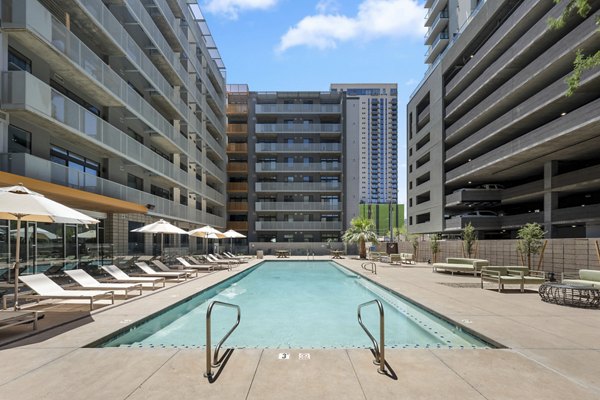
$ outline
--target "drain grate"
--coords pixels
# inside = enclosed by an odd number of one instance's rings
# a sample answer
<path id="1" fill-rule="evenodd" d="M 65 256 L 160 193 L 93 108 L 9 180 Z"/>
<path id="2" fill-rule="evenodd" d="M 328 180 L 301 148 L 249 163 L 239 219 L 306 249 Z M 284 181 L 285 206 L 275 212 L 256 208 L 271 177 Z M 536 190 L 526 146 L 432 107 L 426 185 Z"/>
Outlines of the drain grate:
<path id="1" fill-rule="evenodd" d="M 480 288 L 481 284 L 479 283 L 470 283 L 464 282 L 462 283 L 438 282 L 438 284 L 455 288 Z"/>

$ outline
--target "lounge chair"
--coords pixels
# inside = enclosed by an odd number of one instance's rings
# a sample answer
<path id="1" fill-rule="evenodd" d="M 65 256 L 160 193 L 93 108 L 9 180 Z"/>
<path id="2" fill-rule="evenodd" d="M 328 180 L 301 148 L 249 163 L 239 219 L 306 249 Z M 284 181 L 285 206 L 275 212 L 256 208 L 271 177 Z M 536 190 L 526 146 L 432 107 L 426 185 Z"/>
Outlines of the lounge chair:
<path id="1" fill-rule="evenodd" d="M 94 291 L 90 290 L 65 290 L 44 274 L 36 274 L 32 275 L 20 276 L 18 279 L 38 294 L 23 294 L 18 297 L 23 298 L 30 298 L 38 301 L 44 299 L 85 299 L 90 301 L 90 311 L 93 310 L 93 305 L 94 301 L 100 298 L 111 298 L 111 304 L 114 304 L 114 291 L 102 291 L 98 290 Z"/>
<path id="2" fill-rule="evenodd" d="M 102 266 L 101 268 L 112 276 L 115 280 L 115 282 L 126 283 L 142 283 L 144 287 L 150 287 L 154 290 L 156 287 L 156 283 L 162 282 L 162 286 L 165 287 L 166 281 L 164 277 L 132 277 L 128 275 L 115 265 L 108 265 L 106 266 Z"/>
<path id="3" fill-rule="evenodd" d="M 202 265 L 201 263 L 193 264 L 191 264 L 186 260 L 182 257 L 177 257 L 176 259 L 186 268 L 203 269 L 209 271 L 213 271 L 215 267 L 211 264 L 212 265 L 205 265 L 207 264 Z"/>
<path id="4" fill-rule="evenodd" d="M 227 259 L 219 258 L 213 254 L 208 254 L 208 255 L 204 257 L 210 262 L 214 262 L 224 264 L 229 264 L 227 265 L 234 264 L 240 264 L 244 263 L 244 261 L 232 259 Z"/>
<path id="5" fill-rule="evenodd" d="M 140 295 L 142 294 L 142 290 L 143 288 L 141 283 L 104 283 L 100 282 L 83 270 L 78 269 L 74 270 L 64 271 L 70 277 L 85 290 L 123 290 L 125 293 L 125 297 L 127 300 L 129 291 L 139 289 Z"/>
<path id="6" fill-rule="evenodd" d="M 228 261 L 239 264 L 245 263 L 248 261 L 236 258 L 232 258 L 227 256 L 223 254 L 209 254 L 210 257 L 211 255 L 213 260 L 214 259 L 224 261 Z"/>
<path id="7" fill-rule="evenodd" d="M 236 256 L 233 254 L 229 252 L 224 251 L 223 253 L 226 257 L 241 260 L 246 260 L 251 259 L 254 257 L 248 256 Z"/>
<path id="8" fill-rule="evenodd" d="M 11 327 L 17 325 L 28 323 L 33 323 L 33 330 L 37 330 L 38 327 L 37 322 L 44 314 L 37 311 L 0 311 L 0 330 Z"/>
<path id="9" fill-rule="evenodd" d="M 191 269 L 173 269 L 164 264 L 162 261 L 158 260 L 152 260 L 153 265 L 157 267 L 160 270 L 164 272 L 184 272 L 190 274 L 194 274 L 197 278 L 199 270 L 197 269 L 189 268 Z"/>
<path id="10" fill-rule="evenodd" d="M 135 262 L 135 265 L 139 268 L 144 272 L 141 276 L 156 277 L 163 277 L 166 279 L 177 279 L 179 282 L 182 278 L 187 281 L 188 273 L 184 272 L 173 272 L 175 271 L 167 272 L 158 272 L 152 269 L 149 265 L 144 262 Z M 133 274 L 130 276 L 140 276 L 139 274 Z"/>

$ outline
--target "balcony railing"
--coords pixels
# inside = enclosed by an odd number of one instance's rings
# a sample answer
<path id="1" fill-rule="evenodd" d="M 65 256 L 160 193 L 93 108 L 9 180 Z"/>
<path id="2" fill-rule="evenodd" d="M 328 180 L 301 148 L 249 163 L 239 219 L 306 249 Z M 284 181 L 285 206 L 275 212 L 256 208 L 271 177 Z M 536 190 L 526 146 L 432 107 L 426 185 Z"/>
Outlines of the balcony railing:
<path id="1" fill-rule="evenodd" d="M 4 108 L 25 108 L 37 111 L 38 115 L 42 115 L 53 123 L 58 124 L 61 128 L 68 127 L 83 137 L 95 144 L 108 149 L 124 158 L 135 161 L 147 169 L 157 174 L 167 177 L 183 186 L 187 184 L 187 172 L 183 171 L 172 163 L 141 144 L 131 137 L 63 95 L 29 73 L 22 71 L 13 71 L 3 73 L 3 80 L 2 95 Z"/>
<path id="2" fill-rule="evenodd" d="M 235 124 L 231 123 L 227 125 L 227 134 L 230 135 L 247 135 L 248 130 L 247 128 L 247 124 Z"/>
<path id="3" fill-rule="evenodd" d="M 248 108 L 247 104 L 228 104 L 227 107 L 227 114 L 230 115 L 244 115 L 248 114 Z"/>
<path id="4" fill-rule="evenodd" d="M 230 192 L 242 192 L 247 193 L 248 191 L 248 183 L 246 182 L 228 182 L 227 185 L 227 191 Z"/>
<path id="5" fill-rule="evenodd" d="M 166 199 L 105 179 L 37 157 L 24 153 L 0 154 L 0 167 L 3 171 L 84 191 L 139 204 L 152 204 L 155 208 L 150 212 L 154 215 L 162 216 L 204 224 L 213 224 L 219 226 L 224 226 L 224 220 L 221 216 L 215 221 L 210 214 L 199 211 L 192 207 L 182 205 Z"/>
<path id="6" fill-rule="evenodd" d="M 247 232 L 248 230 L 248 221 L 227 221 L 227 229 L 232 229 L 238 231 L 243 231 Z"/>
<path id="7" fill-rule="evenodd" d="M 227 210 L 230 212 L 247 212 L 248 210 L 248 203 L 246 202 L 228 202 L 227 205 Z"/>
<path id="8" fill-rule="evenodd" d="M 326 192 L 330 191 L 337 192 L 341 191 L 342 187 L 341 182 L 318 182 L 314 183 L 306 182 L 257 182 L 255 186 L 256 192 L 298 192 L 296 193 L 305 192 Z"/>
<path id="9" fill-rule="evenodd" d="M 257 104 L 255 108 L 256 114 L 297 114 L 295 113 L 307 114 L 311 113 L 318 114 L 341 114 L 341 106 L 338 104 Z"/>
<path id="10" fill-rule="evenodd" d="M 342 147 L 340 143 L 299 143 L 295 144 L 279 143 L 257 143 L 254 150 L 258 153 L 262 152 L 273 153 L 322 153 L 326 152 L 333 153 L 341 152 Z"/>
<path id="11" fill-rule="evenodd" d="M 256 231 L 274 230 L 279 231 L 340 231 L 342 228 L 342 223 L 338 221 L 331 222 L 311 221 L 257 221 L 255 224 Z"/>
<path id="12" fill-rule="evenodd" d="M 247 154 L 248 152 L 248 148 L 247 143 L 228 143 L 227 148 L 227 152 L 230 153 L 238 153 Z"/>
<path id="13" fill-rule="evenodd" d="M 255 208 L 257 212 L 284 212 L 282 211 L 291 212 L 340 212 L 342 207 L 340 203 L 334 204 L 335 203 L 317 202 L 255 202 Z"/>
<path id="14" fill-rule="evenodd" d="M 341 172 L 341 165 L 338 163 L 256 163 L 256 173 L 265 172 L 292 172 L 296 171 L 305 172 Z"/>
<path id="15" fill-rule="evenodd" d="M 230 173 L 234 172 L 243 173 L 247 173 L 248 171 L 248 163 L 234 162 L 229 162 L 227 165 L 227 172 Z"/>
<path id="16" fill-rule="evenodd" d="M 341 133 L 342 129 L 340 124 L 256 124 L 256 133 L 316 133 Z"/>

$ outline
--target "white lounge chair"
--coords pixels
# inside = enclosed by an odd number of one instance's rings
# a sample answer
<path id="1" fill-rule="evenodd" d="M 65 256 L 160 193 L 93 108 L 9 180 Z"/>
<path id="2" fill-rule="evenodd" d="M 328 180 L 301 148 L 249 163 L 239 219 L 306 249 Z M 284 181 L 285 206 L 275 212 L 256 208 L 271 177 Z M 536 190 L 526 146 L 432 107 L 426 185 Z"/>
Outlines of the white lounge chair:
<path id="1" fill-rule="evenodd" d="M 90 310 L 93 310 L 93 305 L 94 301 L 100 298 L 105 298 L 109 297 L 111 300 L 111 304 L 114 304 L 114 291 L 102 291 L 80 290 L 65 290 L 45 275 L 43 274 L 36 274 L 32 275 L 20 276 L 18 279 L 38 294 L 25 294 L 18 296 L 22 298 L 31 298 L 38 301 L 44 299 L 85 299 L 90 301 Z"/>
<path id="2" fill-rule="evenodd" d="M 153 269 L 147 264 L 144 262 L 135 262 L 135 265 L 139 268 L 145 273 L 140 276 L 157 277 L 163 277 L 167 279 L 176 279 L 179 281 L 182 279 L 187 280 L 189 274 L 185 272 L 172 272 L 174 271 L 166 272 L 158 272 Z M 141 275 L 135 274 L 130 275 L 133 276 L 139 276 Z"/>
<path id="3" fill-rule="evenodd" d="M 189 268 L 191 269 L 173 269 L 164 264 L 162 261 L 158 260 L 152 260 L 153 265 L 157 267 L 160 270 L 164 272 L 184 272 L 190 274 L 194 274 L 197 278 L 199 270 L 197 269 Z"/>
<path id="4" fill-rule="evenodd" d="M 209 258 L 206 256 L 200 256 L 201 258 L 200 263 L 207 263 L 211 265 L 215 266 L 220 269 L 225 269 L 231 270 L 231 265 L 235 263 L 233 261 L 213 259 Z M 191 256 L 187 257 L 192 261 L 197 261 L 197 259 Z"/>
<path id="5" fill-rule="evenodd" d="M 74 270 L 69 270 L 64 272 L 85 290 L 123 290 L 125 293 L 125 297 L 127 300 L 129 291 L 139 289 L 139 294 L 142 294 L 142 283 L 103 283 L 98 281 L 93 277 L 89 275 L 86 271 L 79 269 Z"/>
<path id="6" fill-rule="evenodd" d="M 185 268 L 204 269 L 210 271 L 214 270 L 214 266 L 212 265 L 205 265 L 207 264 L 202 265 L 201 263 L 195 264 L 191 264 L 186 260 L 182 257 L 178 257 L 176 258 Z"/>
<path id="7" fill-rule="evenodd" d="M 213 254 L 208 254 L 205 258 L 211 261 L 218 262 L 226 264 L 241 264 L 246 262 L 244 261 L 243 261 L 235 259 L 228 259 L 220 258 L 217 256 Z"/>
<path id="8" fill-rule="evenodd" d="M 144 287 L 150 287 L 154 290 L 156 287 L 156 283 L 162 282 L 162 286 L 165 287 L 166 282 L 165 278 L 155 277 L 132 277 L 128 275 L 119 268 L 114 265 L 108 265 L 106 266 L 102 266 L 101 268 L 112 276 L 115 280 L 115 282 L 128 283 L 142 283 Z"/>
<path id="9" fill-rule="evenodd" d="M 250 256 L 237 256 L 229 252 L 225 251 L 223 253 L 226 257 L 241 260 L 248 260 L 253 258 Z"/>

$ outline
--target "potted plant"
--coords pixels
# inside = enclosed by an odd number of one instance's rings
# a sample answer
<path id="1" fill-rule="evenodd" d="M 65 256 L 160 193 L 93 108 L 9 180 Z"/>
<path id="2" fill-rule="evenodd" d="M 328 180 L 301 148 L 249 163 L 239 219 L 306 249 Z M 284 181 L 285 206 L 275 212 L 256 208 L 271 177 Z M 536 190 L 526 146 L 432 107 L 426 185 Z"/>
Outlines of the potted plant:
<path id="1" fill-rule="evenodd" d="M 373 221 L 368 218 L 356 217 L 351 220 L 351 226 L 346 231 L 342 237 L 344 242 L 357 243 L 359 244 L 359 257 L 362 259 L 366 259 L 366 242 L 377 242 L 377 235 L 375 231 L 375 225 Z"/>
<path id="2" fill-rule="evenodd" d="M 477 235 L 475 230 L 470 221 L 465 227 L 463 233 L 463 247 L 464 251 L 467 255 L 468 258 L 472 258 L 472 254 L 474 253 L 475 245 L 477 239 Z"/>
<path id="3" fill-rule="evenodd" d="M 528 223 L 520 228 L 517 234 L 518 241 L 517 242 L 517 251 L 527 257 L 527 263 L 528 269 L 531 269 L 531 261 L 532 255 L 539 254 L 543 246 L 543 240 L 545 233 L 539 223 Z"/>

